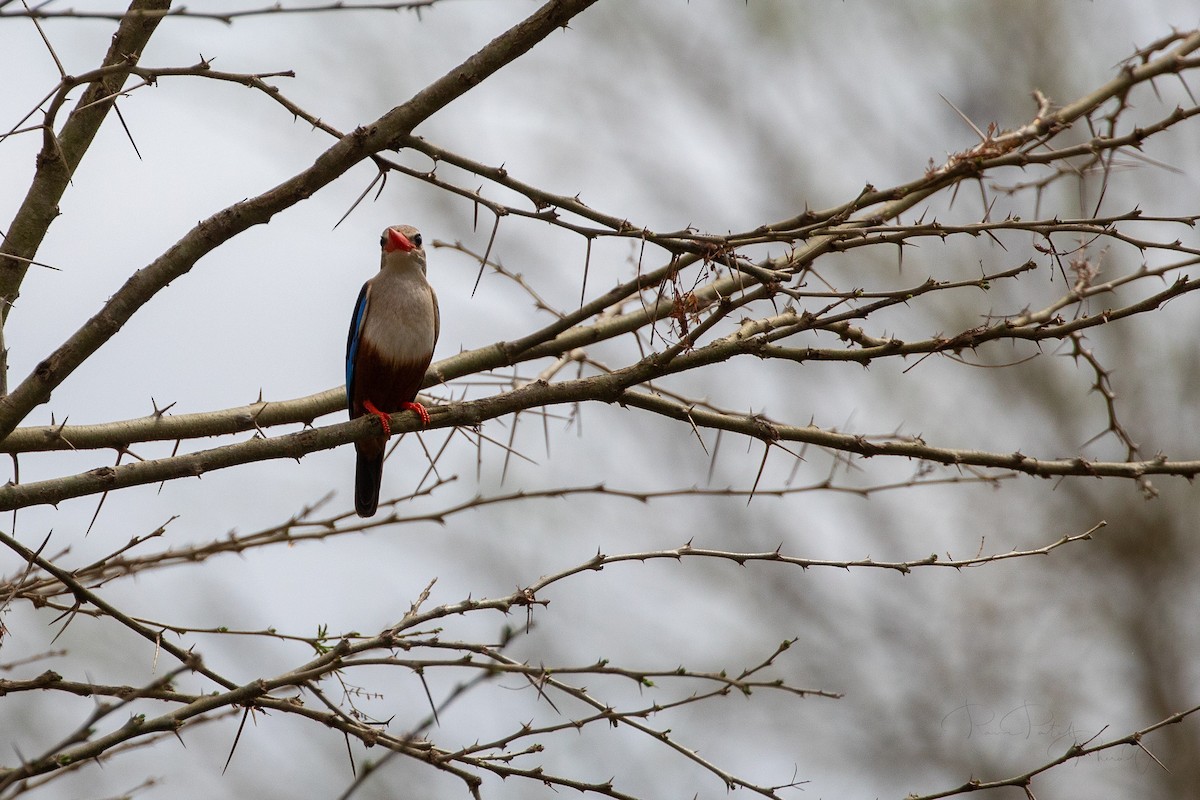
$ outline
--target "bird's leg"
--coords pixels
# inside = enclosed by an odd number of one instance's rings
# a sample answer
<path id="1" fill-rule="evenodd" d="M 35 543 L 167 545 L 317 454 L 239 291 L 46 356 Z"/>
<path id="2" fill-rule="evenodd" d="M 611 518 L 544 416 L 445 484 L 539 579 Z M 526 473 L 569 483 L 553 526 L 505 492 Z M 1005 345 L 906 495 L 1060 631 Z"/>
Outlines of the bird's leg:
<path id="1" fill-rule="evenodd" d="M 424 427 L 428 427 L 430 423 L 430 415 L 423 405 L 418 402 L 407 402 L 402 404 L 401 409 L 412 411 L 418 415 L 421 420 Z"/>
<path id="2" fill-rule="evenodd" d="M 391 434 L 390 426 L 389 415 L 381 411 L 369 400 L 364 400 L 363 405 L 366 411 L 376 416 L 379 420 L 385 435 L 390 438 Z"/>

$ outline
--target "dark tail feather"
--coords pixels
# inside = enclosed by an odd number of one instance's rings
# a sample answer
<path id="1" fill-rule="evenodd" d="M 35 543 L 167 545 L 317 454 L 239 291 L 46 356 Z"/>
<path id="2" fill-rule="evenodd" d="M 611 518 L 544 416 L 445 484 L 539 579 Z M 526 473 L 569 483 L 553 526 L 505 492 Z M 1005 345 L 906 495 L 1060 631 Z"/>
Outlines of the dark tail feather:
<path id="1" fill-rule="evenodd" d="M 360 453 L 357 456 L 355 494 L 355 507 L 358 515 L 365 518 L 373 516 L 376 512 L 378 503 L 384 459 L 384 455 L 381 451 L 378 455 L 364 455 Z"/>

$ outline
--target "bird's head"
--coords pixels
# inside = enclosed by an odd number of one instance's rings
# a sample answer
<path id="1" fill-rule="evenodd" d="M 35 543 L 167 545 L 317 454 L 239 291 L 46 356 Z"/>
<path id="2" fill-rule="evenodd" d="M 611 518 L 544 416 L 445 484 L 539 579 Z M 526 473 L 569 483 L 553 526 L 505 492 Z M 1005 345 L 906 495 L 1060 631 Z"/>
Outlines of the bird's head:
<path id="1" fill-rule="evenodd" d="M 425 252 L 422 246 L 422 237 L 420 233 L 415 227 L 407 225 L 390 226 L 382 233 L 380 241 L 384 264 L 395 263 L 400 264 L 416 262 L 424 272 L 425 264 Z"/>

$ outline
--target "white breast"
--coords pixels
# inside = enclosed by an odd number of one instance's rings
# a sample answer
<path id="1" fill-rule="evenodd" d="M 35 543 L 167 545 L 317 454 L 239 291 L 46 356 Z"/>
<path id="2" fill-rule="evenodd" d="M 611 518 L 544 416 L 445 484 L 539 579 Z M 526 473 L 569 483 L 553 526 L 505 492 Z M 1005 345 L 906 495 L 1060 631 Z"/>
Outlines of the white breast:
<path id="1" fill-rule="evenodd" d="M 437 320 L 436 297 L 417 264 L 401 265 L 387 265 L 370 283 L 368 306 L 362 336 L 383 355 L 399 363 L 425 362 L 432 354 L 437 338 Z"/>

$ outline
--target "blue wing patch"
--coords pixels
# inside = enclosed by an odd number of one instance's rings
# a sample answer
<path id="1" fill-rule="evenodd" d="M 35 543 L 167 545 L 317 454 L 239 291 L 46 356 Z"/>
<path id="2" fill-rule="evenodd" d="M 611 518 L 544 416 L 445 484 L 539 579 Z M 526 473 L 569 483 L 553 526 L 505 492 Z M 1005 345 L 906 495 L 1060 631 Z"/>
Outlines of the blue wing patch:
<path id="1" fill-rule="evenodd" d="M 348 405 L 352 403 L 351 395 L 362 330 L 368 303 L 368 284 L 364 283 L 357 300 L 352 317 L 347 343 L 346 366 L 346 388 Z"/>

